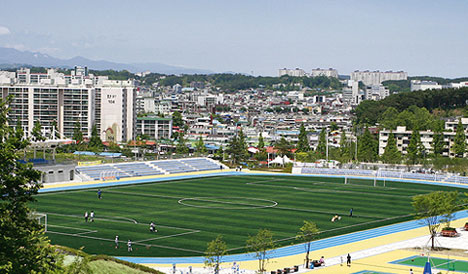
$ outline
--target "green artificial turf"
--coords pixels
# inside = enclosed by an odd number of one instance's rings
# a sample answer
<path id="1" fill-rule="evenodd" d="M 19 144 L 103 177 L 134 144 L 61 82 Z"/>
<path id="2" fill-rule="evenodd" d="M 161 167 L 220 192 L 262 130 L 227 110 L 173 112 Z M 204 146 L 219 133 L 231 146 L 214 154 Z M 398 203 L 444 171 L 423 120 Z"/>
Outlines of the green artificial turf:
<path id="1" fill-rule="evenodd" d="M 245 252 L 244 246 L 249 235 L 255 235 L 260 228 L 271 229 L 278 246 L 296 243 L 295 236 L 305 220 L 314 221 L 322 232 L 320 237 L 328 237 L 409 220 L 414 217 L 408 215 L 413 212 L 411 204 L 412 196 L 438 190 L 455 190 L 447 187 L 419 184 L 392 182 L 386 182 L 386 188 L 381 181 L 374 187 L 374 180 L 350 179 L 345 186 L 343 178 L 294 177 L 272 176 L 222 176 L 102 188 L 102 199 L 98 200 L 96 189 L 90 189 L 40 194 L 36 196 L 37 202 L 31 205 L 39 212 L 47 213 L 48 223 L 47 235 L 53 243 L 77 248 L 84 247 L 85 252 L 95 254 L 105 254 L 115 256 L 202 256 L 209 241 L 215 239 L 218 234 L 223 235 L 230 253 Z M 92 210 L 97 214 L 93 223 L 84 223 L 83 212 Z M 134 242 L 132 253 L 127 252 L 126 242 L 129 238 Z M 149 233 L 149 225 L 151 221 L 155 222 L 158 233 Z M 331 222 L 331 218 L 336 214 L 342 216 L 341 221 Z M 120 239 L 119 248 L 115 248 L 114 239 L 117 234 Z M 354 218 L 348 217 L 350 208 L 354 208 Z"/>

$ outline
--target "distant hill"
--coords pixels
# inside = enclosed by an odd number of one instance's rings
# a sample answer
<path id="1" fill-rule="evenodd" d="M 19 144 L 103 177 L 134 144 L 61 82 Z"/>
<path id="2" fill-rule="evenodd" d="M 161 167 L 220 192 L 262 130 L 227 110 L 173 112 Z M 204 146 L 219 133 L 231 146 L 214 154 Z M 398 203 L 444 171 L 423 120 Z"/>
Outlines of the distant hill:
<path id="1" fill-rule="evenodd" d="M 119 63 L 103 60 L 92 60 L 79 56 L 69 59 L 62 59 L 53 57 L 47 54 L 37 52 L 21 51 L 15 49 L 0 47 L 0 68 L 20 67 L 26 65 L 32 66 L 51 67 L 72 68 L 75 66 L 86 66 L 91 69 L 98 70 L 104 70 L 108 69 L 117 70 L 127 70 L 131 72 L 135 72 L 150 71 L 155 73 L 168 74 L 209 74 L 214 72 L 208 70 L 188 68 L 175 66 L 159 63 L 135 63 L 129 64 Z"/>

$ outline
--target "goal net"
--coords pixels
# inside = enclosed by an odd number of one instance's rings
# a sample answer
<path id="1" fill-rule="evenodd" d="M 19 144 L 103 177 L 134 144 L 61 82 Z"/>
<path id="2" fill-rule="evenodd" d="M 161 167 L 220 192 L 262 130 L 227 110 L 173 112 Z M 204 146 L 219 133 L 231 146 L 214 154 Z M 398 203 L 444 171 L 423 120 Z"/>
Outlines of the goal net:
<path id="1" fill-rule="evenodd" d="M 38 223 L 44 227 L 44 231 L 47 232 L 47 214 L 43 213 L 36 212 L 32 212 L 30 215 L 31 218 L 35 219 Z"/>

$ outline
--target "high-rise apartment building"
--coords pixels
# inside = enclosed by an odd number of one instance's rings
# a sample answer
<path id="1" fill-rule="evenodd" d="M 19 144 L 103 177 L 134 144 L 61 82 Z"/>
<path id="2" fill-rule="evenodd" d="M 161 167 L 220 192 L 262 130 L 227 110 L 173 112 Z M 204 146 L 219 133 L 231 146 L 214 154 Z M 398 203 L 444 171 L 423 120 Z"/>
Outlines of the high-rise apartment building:
<path id="1" fill-rule="evenodd" d="M 332 68 L 326 69 L 316 68 L 318 69 L 312 69 L 310 76 L 313 77 L 323 76 L 337 78 L 339 77 L 338 72 L 337 70 Z"/>
<path id="2" fill-rule="evenodd" d="M 133 81 L 112 81 L 104 77 L 96 77 L 88 74 L 87 68 L 76 67 L 69 76 L 51 69 L 44 73 L 30 73 L 29 69 L 18 70 L 15 74 L 0 72 L 0 89 L 2 98 L 12 95 L 12 101 L 10 105 L 9 119 L 12 127 L 20 120 L 25 133 L 29 136 L 36 120 L 41 123 L 43 135 L 48 136 L 54 129 L 54 124 L 62 137 L 72 138 L 74 127 L 79 122 L 81 131 L 85 137 L 90 137 L 92 126 L 96 125 L 103 140 L 108 141 L 120 142 L 133 139 L 134 135 L 135 118 L 134 103 L 136 90 Z"/>
<path id="3" fill-rule="evenodd" d="M 400 71 L 396 72 L 390 71 L 383 72 L 377 71 L 369 71 L 365 70 L 367 71 L 355 71 L 351 73 L 351 80 L 358 81 L 356 82 L 362 81 L 365 85 L 369 86 L 376 85 L 380 85 L 383 81 L 394 80 L 407 80 L 408 77 L 407 72 Z"/>

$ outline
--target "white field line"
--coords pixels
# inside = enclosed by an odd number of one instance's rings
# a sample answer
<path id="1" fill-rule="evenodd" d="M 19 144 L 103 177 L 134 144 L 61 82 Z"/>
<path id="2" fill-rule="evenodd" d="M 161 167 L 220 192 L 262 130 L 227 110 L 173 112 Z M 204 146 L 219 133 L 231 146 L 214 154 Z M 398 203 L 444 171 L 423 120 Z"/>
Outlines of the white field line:
<path id="1" fill-rule="evenodd" d="M 201 254 L 204 254 L 204 251 L 201 251 L 188 249 L 173 247 L 166 246 L 162 245 L 150 244 L 144 244 L 135 242 L 131 242 L 137 245 L 146 246 L 157 247 L 161 248 L 177 250 L 181 251 L 190 252 Z M 115 240 L 113 239 L 109 239 L 84 235 L 80 235 L 67 233 L 57 232 L 51 231 L 47 231 L 47 233 L 50 233 L 62 235 L 76 237 L 91 239 L 96 240 L 106 241 L 115 242 Z M 127 243 L 128 242 L 119 240 L 119 242 L 123 243 Z"/>
<path id="2" fill-rule="evenodd" d="M 128 224 L 129 222 L 128 221 L 124 221 L 112 219 L 98 218 L 94 217 L 96 218 L 93 219 L 103 221 L 120 223 L 124 223 Z M 52 213 L 46 212 L 46 214 L 60 216 L 78 218 L 83 218 L 82 216 L 65 214 L 56 213 Z M 200 231 L 194 229 L 177 227 L 161 225 L 158 224 L 159 227 L 162 227 L 176 229 L 190 231 Z M 149 226 L 149 224 L 141 223 L 134 223 L 136 225 L 141 225 L 150 227 Z M 131 222 L 129 223 L 133 223 L 133 222 Z"/>
<path id="3" fill-rule="evenodd" d="M 176 237 L 184 235 L 196 233 L 201 232 L 202 231 L 197 230 L 195 231 L 186 232 L 182 233 L 176 234 L 164 236 L 152 238 L 138 241 L 133 242 L 135 243 L 140 243 L 155 240 L 167 238 Z"/>
<path id="4" fill-rule="evenodd" d="M 73 234 L 75 235 L 80 235 L 94 233 L 98 232 L 98 230 L 92 230 L 92 231 L 77 233 Z"/>
<path id="5" fill-rule="evenodd" d="M 81 228 L 72 227 L 64 226 L 60 225 L 48 224 L 48 227 L 58 227 L 70 229 L 75 230 L 79 230 L 87 232 L 93 231 L 92 230 Z"/>

